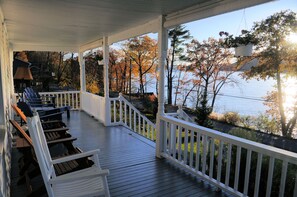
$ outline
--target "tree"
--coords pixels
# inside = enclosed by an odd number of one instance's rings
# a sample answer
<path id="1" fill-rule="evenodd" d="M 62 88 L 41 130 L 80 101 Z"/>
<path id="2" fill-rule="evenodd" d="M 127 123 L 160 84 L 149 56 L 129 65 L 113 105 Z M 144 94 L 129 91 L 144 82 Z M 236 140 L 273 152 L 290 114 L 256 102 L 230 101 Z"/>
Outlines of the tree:
<path id="1" fill-rule="evenodd" d="M 97 62 L 103 59 L 103 54 L 101 50 L 99 50 L 93 53 L 89 53 L 85 58 L 85 64 L 86 84 L 86 90 L 92 93 L 97 94 L 104 92 L 103 88 L 103 65 L 101 65 Z"/>
<path id="2" fill-rule="evenodd" d="M 154 67 L 156 67 L 157 57 L 157 41 L 147 36 L 143 36 L 141 37 L 136 37 L 131 39 L 126 43 L 125 50 L 129 55 L 133 62 L 132 61 L 133 66 L 134 74 L 139 77 L 139 92 L 140 92 L 143 97 L 144 95 L 144 90 L 145 78 L 146 74 L 153 72 L 155 71 Z"/>
<path id="3" fill-rule="evenodd" d="M 183 59 L 181 54 L 184 50 L 183 46 L 182 48 L 182 43 L 183 43 L 191 37 L 189 31 L 190 30 L 185 30 L 185 26 L 179 25 L 178 26 L 170 30 L 168 34 L 170 41 L 170 47 L 166 65 L 167 69 L 167 76 L 168 92 L 167 90 L 168 96 L 168 104 L 172 104 L 173 81 L 175 77 L 174 72 L 176 69 L 175 63 L 177 57 Z M 176 106 L 176 101 L 175 104 Z"/>
<path id="4" fill-rule="evenodd" d="M 255 56 L 259 61 L 258 65 L 245 72 L 245 78 L 248 79 L 252 77 L 255 77 L 263 79 L 272 78 L 276 80 L 276 85 L 275 100 L 278 110 L 278 117 L 282 135 L 287 137 L 291 137 L 297 120 L 297 104 L 292 110 L 292 116 L 288 117 L 285 111 L 289 109 L 284 109 L 284 98 L 282 74 L 297 75 L 297 64 L 296 60 L 297 48 L 296 44 L 290 43 L 287 39 L 288 35 L 297 31 L 297 25 L 296 13 L 289 11 L 282 11 L 273 15 L 262 21 L 255 24 L 252 29 L 255 36 L 259 39 L 259 43 L 257 46 L 257 53 Z"/>
<path id="5" fill-rule="evenodd" d="M 196 83 L 202 87 L 201 94 L 200 99 L 200 100 L 196 108 L 197 116 L 197 120 L 200 125 L 205 126 L 210 126 L 210 123 L 208 119 L 208 115 L 212 112 L 215 101 L 217 95 L 225 84 L 234 82 L 231 78 L 232 73 L 237 69 L 232 66 L 230 62 L 232 55 L 230 50 L 222 47 L 223 39 L 217 40 L 213 38 L 208 38 L 210 39 L 200 42 L 194 39 L 187 45 L 187 59 L 190 64 L 188 70 L 192 72 L 194 77 L 196 77 Z M 212 92 L 213 96 L 211 101 L 211 105 L 208 104 L 209 100 L 209 92 Z"/>

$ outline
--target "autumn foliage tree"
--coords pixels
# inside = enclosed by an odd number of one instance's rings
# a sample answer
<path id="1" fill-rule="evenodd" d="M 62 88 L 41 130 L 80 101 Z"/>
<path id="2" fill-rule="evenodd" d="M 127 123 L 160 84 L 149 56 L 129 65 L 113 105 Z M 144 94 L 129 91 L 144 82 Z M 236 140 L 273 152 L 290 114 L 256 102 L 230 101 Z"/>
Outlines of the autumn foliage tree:
<path id="1" fill-rule="evenodd" d="M 282 74 L 297 76 L 297 63 L 296 59 L 297 49 L 297 45 L 292 43 L 288 39 L 288 35 L 297 31 L 297 25 L 296 13 L 289 11 L 283 11 L 273 15 L 262 21 L 254 24 L 253 33 L 260 41 L 257 47 L 258 52 L 255 56 L 259 61 L 258 65 L 245 72 L 245 77 L 248 79 L 254 77 L 264 79 L 272 78 L 276 80 L 276 91 L 269 96 L 277 105 L 272 108 L 277 108 L 277 113 L 272 113 L 272 115 L 277 117 L 281 130 L 283 136 L 292 137 L 292 134 L 296 125 L 297 117 L 297 99 L 294 107 L 290 109 L 285 109 L 284 106 L 284 85 L 282 77 Z M 291 117 L 288 117 L 288 110 L 292 113 Z"/>
<path id="2" fill-rule="evenodd" d="M 228 83 L 232 83 L 231 77 L 232 73 L 234 73 L 236 69 L 231 66 L 230 60 L 232 56 L 230 50 L 222 47 L 223 39 L 217 40 L 213 38 L 210 38 L 201 42 L 197 40 L 193 39 L 187 46 L 187 59 L 190 64 L 188 68 L 188 71 L 192 72 L 197 81 L 201 88 L 201 92 L 199 104 L 196 108 L 197 116 L 197 120 L 200 125 L 205 126 L 209 126 L 211 125 L 207 116 L 212 112 L 216 97 L 220 91 L 223 86 Z M 213 95 L 209 106 L 209 95 L 210 91 Z"/>
<path id="3" fill-rule="evenodd" d="M 153 39 L 148 36 L 144 36 L 140 37 L 136 37 L 129 40 L 128 41 L 125 45 L 124 49 L 125 51 L 128 55 L 131 60 L 132 60 L 133 74 L 138 77 L 139 81 L 139 91 L 143 96 L 145 91 L 144 86 L 146 82 L 145 77 L 148 74 L 154 72 L 155 69 L 154 69 L 157 65 L 157 44 L 156 40 Z"/>

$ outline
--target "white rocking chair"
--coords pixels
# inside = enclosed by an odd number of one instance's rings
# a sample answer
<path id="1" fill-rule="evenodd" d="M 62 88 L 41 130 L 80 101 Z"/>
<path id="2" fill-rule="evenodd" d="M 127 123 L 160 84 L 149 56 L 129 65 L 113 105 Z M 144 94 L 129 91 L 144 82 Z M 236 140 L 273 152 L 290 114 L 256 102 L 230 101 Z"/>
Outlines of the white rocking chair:
<path id="1" fill-rule="evenodd" d="M 110 196 L 106 177 L 109 173 L 109 170 L 102 170 L 99 163 L 99 156 L 98 158 L 99 149 L 94 150 L 73 155 L 57 159 L 52 160 L 46 141 L 40 120 L 40 118 L 36 112 L 32 118 L 28 118 L 28 125 L 30 134 L 34 147 L 35 152 L 40 168 L 44 182 L 47 192 L 50 197 L 66 197 L 82 196 L 80 197 L 93 196 L 102 196 L 100 195 Z M 53 165 L 56 164 L 69 161 L 91 156 L 95 164 L 91 167 L 66 174 L 58 176 L 56 175 Z"/>

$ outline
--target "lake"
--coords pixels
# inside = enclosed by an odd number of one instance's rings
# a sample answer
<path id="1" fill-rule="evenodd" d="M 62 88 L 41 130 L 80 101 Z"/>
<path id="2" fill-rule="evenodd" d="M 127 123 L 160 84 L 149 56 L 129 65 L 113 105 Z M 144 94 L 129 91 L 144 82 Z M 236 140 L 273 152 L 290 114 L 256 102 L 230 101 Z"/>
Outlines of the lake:
<path id="1" fill-rule="evenodd" d="M 263 103 L 263 98 L 267 93 L 267 92 L 276 89 L 274 88 L 276 81 L 272 79 L 265 80 L 259 80 L 253 79 L 249 80 L 245 80 L 240 77 L 240 72 L 236 72 L 238 73 L 234 73 L 232 77 L 239 83 L 234 86 L 227 85 L 222 88 L 216 100 L 214 111 L 218 113 L 223 113 L 229 111 L 237 112 L 242 115 L 249 115 L 256 116 L 261 113 L 265 113 L 267 107 Z M 284 87 L 284 92 L 286 92 L 286 106 L 292 105 L 296 101 L 294 99 L 297 95 L 297 82 L 296 78 L 289 78 L 285 80 L 286 87 Z M 186 103 L 188 107 L 195 107 L 195 102 L 193 98 L 189 98 Z M 156 92 L 154 83 L 150 82 L 150 85 L 147 86 L 147 91 Z M 177 103 L 181 104 L 183 99 L 183 95 L 180 95 Z M 173 100 L 174 102 L 174 95 Z"/>

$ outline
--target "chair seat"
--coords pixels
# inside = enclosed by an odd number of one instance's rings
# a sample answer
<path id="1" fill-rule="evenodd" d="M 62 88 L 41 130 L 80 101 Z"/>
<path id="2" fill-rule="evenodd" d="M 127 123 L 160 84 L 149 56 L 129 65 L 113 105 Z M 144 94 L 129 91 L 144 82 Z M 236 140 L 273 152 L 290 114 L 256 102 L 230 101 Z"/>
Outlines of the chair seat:
<path id="1" fill-rule="evenodd" d="M 77 178 L 76 180 L 70 181 L 60 182 L 54 185 L 53 186 L 55 196 L 65 196 L 78 197 L 97 196 L 104 195 L 104 188 L 103 177 L 100 177 L 97 176 L 93 177 Z M 91 167 L 86 169 L 85 169 L 66 174 L 61 177 L 56 178 L 58 179 L 61 178 L 65 179 L 78 176 L 78 175 L 83 174 L 94 174 L 98 172 L 99 171 L 97 167 Z"/>
<path id="2" fill-rule="evenodd" d="M 76 160 L 72 160 L 67 162 L 64 162 L 56 164 L 53 165 L 57 176 L 63 175 L 64 174 L 73 172 L 79 170 L 85 169 L 91 167 L 94 163 L 93 161 L 86 157 L 85 158 L 81 158 Z M 83 152 L 82 151 L 76 148 L 74 151 L 61 155 L 58 157 L 56 158 L 62 157 L 79 153 Z"/>

